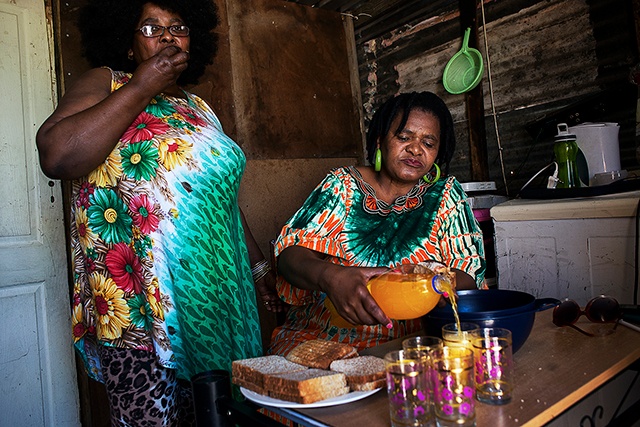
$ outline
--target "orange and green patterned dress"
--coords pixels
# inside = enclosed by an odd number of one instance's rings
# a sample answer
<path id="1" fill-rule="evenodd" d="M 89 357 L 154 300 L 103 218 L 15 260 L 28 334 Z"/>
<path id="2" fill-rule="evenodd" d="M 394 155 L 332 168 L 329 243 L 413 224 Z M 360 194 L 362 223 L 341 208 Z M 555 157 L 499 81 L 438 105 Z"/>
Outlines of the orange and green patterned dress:
<path id="1" fill-rule="evenodd" d="M 478 287 L 482 287 L 486 265 L 484 254 L 482 233 L 460 184 L 454 177 L 445 178 L 431 185 L 421 181 L 407 194 L 390 205 L 377 198 L 375 192 L 354 166 L 333 169 L 310 195 L 302 206 L 284 226 L 276 242 L 276 256 L 289 246 L 302 246 L 327 255 L 331 262 L 344 266 L 385 267 L 437 259 L 450 267 L 464 271 L 474 278 Z M 299 343 L 313 339 L 325 339 L 351 344 L 360 350 L 419 331 L 421 327 L 420 320 L 393 320 L 393 329 L 387 329 L 384 325 L 345 327 L 344 320 L 331 312 L 325 293 L 300 289 L 279 278 L 278 291 L 283 300 L 292 305 L 284 324 L 274 330 L 269 353 L 285 355 Z"/>

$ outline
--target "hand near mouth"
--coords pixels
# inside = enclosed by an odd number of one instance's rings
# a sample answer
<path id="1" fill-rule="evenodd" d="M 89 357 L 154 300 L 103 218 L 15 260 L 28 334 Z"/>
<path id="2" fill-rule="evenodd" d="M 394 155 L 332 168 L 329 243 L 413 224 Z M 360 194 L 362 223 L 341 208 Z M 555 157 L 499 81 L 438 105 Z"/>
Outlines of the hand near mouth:
<path id="1" fill-rule="evenodd" d="M 188 68 L 189 53 L 181 50 L 179 46 L 171 45 L 166 47 L 153 56 L 139 64 L 129 84 L 140 85 L 144 85 L 144 91 L 148 93 L 151 92 L 153 97 L 159 93 L 164 92 L 170 93 L 172 90 L 177 89 L 177 80 L 183 71 Z"/>

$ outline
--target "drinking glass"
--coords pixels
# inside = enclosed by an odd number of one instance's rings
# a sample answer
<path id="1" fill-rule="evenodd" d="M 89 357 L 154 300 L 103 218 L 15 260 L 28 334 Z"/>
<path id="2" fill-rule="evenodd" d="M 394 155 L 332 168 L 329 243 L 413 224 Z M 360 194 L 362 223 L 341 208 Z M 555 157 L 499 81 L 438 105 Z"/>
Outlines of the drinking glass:
<path id="1" fill-rule="evenodd" d="M 430 404 L 429 399 L 427 369 L 427 353 L 419 350 L 396 350 L 388 353 L 384 357 L 386 369 L 387 388 L 391 425 L 393 427 L 433 427 L 433 416 L 429 408 Z"/>
<path id="2" fill-rule="evenodd" d="M 480 329 L 479 325 L 469 322 L 461 322 L 459 331 L 457 323 L 445 324 L 442 328 L 442 335 L 445 346 L 461 347 L 466 347 L 472 350 L 471 337 L 472 332 Z"/>
<path id="3" fill-rule="evenodd" d="M 510 330 L 503 328 L 483 328 L 472 333 L 472 341 L 475 359 L 475 378 L 477 398 L 480 402 L 499 405 L 507 403 L 511 400 L 513 387 L 513 374 L 512 335 Z"/>
<path id="4" fill-rule="evenodd" d="M 435 373 L 435 395 L 434 404 L 437 427 L 467 427 L 475 425 L 475 398 L 476 394 L 474 380 L 474 354 L 472 350 L 463 346 L 453 347 L 444 346 L 440 349 L 435 349 L 430 352 Z"/>
<path id="5" fill-rule="evenodd" d="M 402 341 L 402 346 L 404 350 L 415 350 L 428 351 L 434 348 L 443 346 L 443 340 L 440 338 L 432 336 L 415 336 L 406 339 Z"/>
<path id="6" fill-rule="evenodd" d="M 413 336 L 402 341 L 402 346 L 404 350 L 418 350 L 427 352 L 427 376 L 428 383 L 427 390 L 429 401 L 429 411 L 433 419 L 435 415 L 434 403 L 435 373 L 430 355 L 430 351 L 436 349 L 441 349 L 443 346 L 443 340 L 440 338 L 432 336 Z"/>

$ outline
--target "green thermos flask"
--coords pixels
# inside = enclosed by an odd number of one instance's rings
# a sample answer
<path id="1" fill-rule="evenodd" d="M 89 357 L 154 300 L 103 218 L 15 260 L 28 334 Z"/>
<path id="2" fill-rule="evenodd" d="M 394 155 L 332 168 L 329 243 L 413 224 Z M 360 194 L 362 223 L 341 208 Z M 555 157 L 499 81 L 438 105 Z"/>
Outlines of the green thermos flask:
<path id="1" fill-rule="evenodd" d="M 559 123 L 557 126 L 558 133 L 555 137 L 554 148 L 555 160 L 558 165 L 558 179 L 557 188 L 577 188 L 581 186 L 580 178 L 578 172 L 577 161 L 576 161 L 579 149 L 577 144 L 576 135 L 570 134 L 566 123 Z"/>

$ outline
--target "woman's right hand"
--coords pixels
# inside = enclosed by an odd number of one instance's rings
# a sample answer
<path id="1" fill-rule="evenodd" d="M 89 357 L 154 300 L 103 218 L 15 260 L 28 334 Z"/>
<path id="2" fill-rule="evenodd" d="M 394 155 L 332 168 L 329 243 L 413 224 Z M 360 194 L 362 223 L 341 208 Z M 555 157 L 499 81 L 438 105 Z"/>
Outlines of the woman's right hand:
<path id="1" fill-rule="evenodd" d="M 118 90 L 111 92 L 111 72 L 104 68 L 93 69 L 82 75 L 69 89 L 60 101 L 58 107 L 39 129 L 36 139 L 39 151 L 41 168 L 46 175 L 55 179 L 75 179 L 87 174 L 103 163 L 125 131 L 144 109 L 155 95 L 167 90 L 174 95 L 180 95 L 176 81 L 181 72 L 186 69 L 189 54 L 174 46 L 169 46 L 156 55 L 141 63 L 129 83 Z"/>
<path id="2" fill-rule="evenodd" d="M 351 324 L 372 325 L 382 324 L 387 327 L 392 326 L 389 318 L 377 304 L 367 288 L 367 284 L 369 280 L 387 271 L 387 268 L 348 267 L 332 264 L 325 269 L 321 279 L 321 287 L 333 304 L 339 315 Z"/>
<path id="3" fill-rule="evenodd" d="M 370 279 L 389 270 L 383 267 L 374 267 L 370 268 L 345 266 L 337 265 L 326 260 L 323 254 L 301 246 L 289 246 L 278 255 L 278 272 L 292 285 L 302 289 L 325 292 L 339 314 L 347 321 L 352 324 L 373 325 L 381 324 L 390 328 L 391 321 L 377 304 L 367 288 L 367 284 Z"/>
<path id="4" fill-rule="evenodd" d="M 140 63 L 134 73 L 132 78 L 128 84 L 138 88 L 146 93 L 147 95 L 152 97 L 160 93 L 168 90 L 177 89 L 177 80 L 181 74 L 188 67 L 189 53 L 183 51 L 178 47 L 174 45 L 169 45 L 157 54 Z"/>

